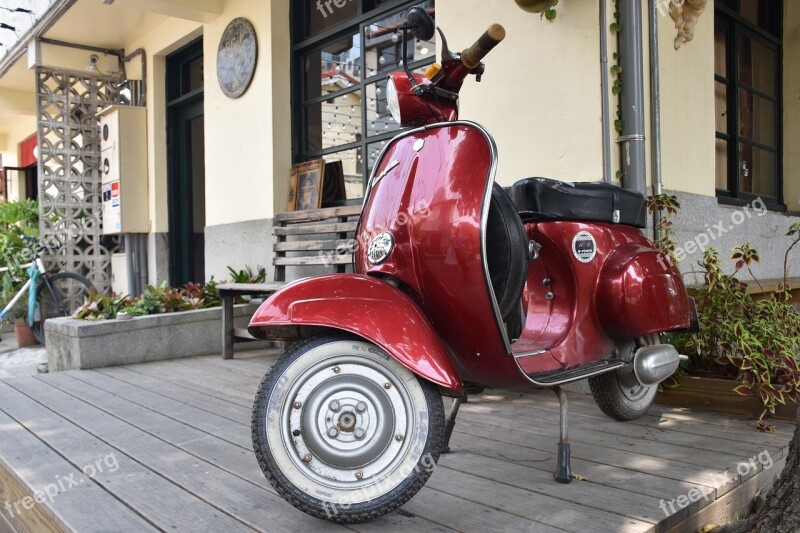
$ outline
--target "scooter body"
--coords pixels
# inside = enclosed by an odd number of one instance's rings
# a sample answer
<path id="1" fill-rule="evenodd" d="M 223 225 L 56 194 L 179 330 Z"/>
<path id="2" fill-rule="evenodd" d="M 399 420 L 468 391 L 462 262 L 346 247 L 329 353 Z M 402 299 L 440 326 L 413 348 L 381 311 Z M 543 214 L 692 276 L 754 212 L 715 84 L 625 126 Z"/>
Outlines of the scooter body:
<path id="1" fill-rule="evenodd" d="M 452 55 L 442 34 L 443 62 L 424 77 L 411 72 L 405 59 L 405 73 L 392 73 L 386 90 L 390 110 L 401 125 L 414 127 L 391 140 L 377 160 L 365 193 L 363 209 L 355 235 L 354 273 L 308 278 L 289 284 L 260 305 L 248 328 L 256 338 L 296 342 L 267 373 L 257 393 L 253 414 L 253 444 L 261 468 L 280 494 L 303 512 L 342 523 L 366 521 L 397 508 L 421 488 L 447 446 L 464 393 L 487 388 L 550 387 L 559 395 L 562 419 L 555 481 L 571 481 L 566 424 L 566 397 L 559 385 L 587 377 L 600 409 L 620 421 L 641 417 L 652 403 L 658 383 L 673 373 L 681 357 L 672 346 L 660 343 L 659 333 L 694 329 L 697 315 L 678 272 L 643 235 L 644 198 L 608 185 L 564 185 L 568 205 L 550 209 L 533 191 L 551 185 L 540 179 L 521 180 L 507 191 L 495 183 L 498 154 L 493 137 L 479 124 L 458 120 L 457 94 L 467 75 L 483 75 L 482 58 L 504 37 L 504 29 L 495 24 L 470 48 Z M 422 8 L 412 8 L 401 27 L 404 51 L 409 33 L 426 42 L 433 37 L 434 23 Z M 597 193 L 613 199 L 607 214 L 597 215 L 586 195 Z M 455 398 L 446 421 L 442 396 Z M 623 196 L 638 217 L 620 207 Z"/>

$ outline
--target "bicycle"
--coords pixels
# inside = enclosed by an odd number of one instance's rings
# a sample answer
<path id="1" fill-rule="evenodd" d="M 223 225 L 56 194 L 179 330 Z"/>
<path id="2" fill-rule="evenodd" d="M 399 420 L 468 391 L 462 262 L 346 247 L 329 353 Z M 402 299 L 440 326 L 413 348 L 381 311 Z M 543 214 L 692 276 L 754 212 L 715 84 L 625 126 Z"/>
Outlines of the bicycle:
<path id="1" fill-rule="evenodd" d="M 89 293 L 97 291 L 90 280 L 79 274 L 72 272 L 47 273 L 41 254 L 45 248 L 39 247 L 34 250 L 34 256 L 32 261 L 18 268 L 26 268 L 29 278 L 19 291 L 0 313 L 0 320 L 4 319 L 28 290 L 28 323 L 35 338 L 41 345 L 45 346 L 44 322 L 50 318 L 70 316 L 82 305 Z M 8 272 L 12 267 L 2 267 L 0 272 Z"/>

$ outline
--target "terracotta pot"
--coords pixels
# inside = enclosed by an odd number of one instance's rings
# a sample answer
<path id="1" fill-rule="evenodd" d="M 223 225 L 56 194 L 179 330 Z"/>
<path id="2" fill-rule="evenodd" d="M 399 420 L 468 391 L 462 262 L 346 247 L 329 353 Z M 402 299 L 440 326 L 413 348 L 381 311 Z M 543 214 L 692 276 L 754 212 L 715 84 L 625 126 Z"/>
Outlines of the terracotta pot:
<path id="1" fill-rule="evenodd" d="M 528 12 L 536 13 L 540 13 L 552 7 L 556 4 L 556 0 L 515 0 L 518 6 L 522 9 Z"/>
<path id="2" fill-rule="evenodd" d="M 763 412 L 763 405 L 757 397 L 751 396 L 742 396 L 732 390 L 740 383 L 732 380 L 691 376 L 684 376 L 679 378 L 680 386 L 672 389 L 667 389 L 657 394 L 655 402 L 660 404 L 679 407 L 694 408 L 735 415 L 757 418 Z M 772 418 L 791 421 L 796 420 L 797 404 L 788 401 L 786 405 L 778 405 Z"/>
<path id="3" fill-rule="evenodd" d="M 37 345 L 38 343 L 32 333 L 30 326 L 26 323 L 18 323 L 14 325 L 14 329 L 17 341 L 19 347 L 25 347 Z"/>

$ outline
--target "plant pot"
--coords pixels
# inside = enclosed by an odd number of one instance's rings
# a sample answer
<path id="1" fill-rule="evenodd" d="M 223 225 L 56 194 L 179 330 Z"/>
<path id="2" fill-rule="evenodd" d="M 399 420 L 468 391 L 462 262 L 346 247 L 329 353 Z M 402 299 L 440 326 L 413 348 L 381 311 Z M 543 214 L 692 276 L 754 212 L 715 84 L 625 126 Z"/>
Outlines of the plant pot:
<path id="1" fill-rule="evenodd" d="M 25 347 L 37 345 L 38 343 L 33 335 L 29 324 L 25 323 L 18 323 L 14 325 L 14 329 L 17 341 L 18 347 Z"/>
<path id="2" fill-rule="evenodd" d="M 722 379 L 691 376 L 683 376 L 678 379 L 680 386 L 672 389 L 667 389 L 657 394 L 655 402 L 664 405 L 680 407 L 701 409 L 733 415 L 758 418 L 763 410 L 763 404 L 757 397 L 740 395 L 732 390 L 740 383 L 738 381 Z M 770 416 L 775 419 L 795 421 L 797 412 L 797 403 L 787 401 L 787 405 L 777 405 L 775 415 Z"/>

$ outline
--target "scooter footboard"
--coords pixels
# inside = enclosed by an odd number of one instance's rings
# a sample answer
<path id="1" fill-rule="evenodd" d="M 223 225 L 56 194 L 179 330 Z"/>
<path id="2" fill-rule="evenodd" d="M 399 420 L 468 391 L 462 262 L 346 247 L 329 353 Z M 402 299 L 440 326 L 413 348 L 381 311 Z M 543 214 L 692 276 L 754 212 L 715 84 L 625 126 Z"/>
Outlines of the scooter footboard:
<path id="1" fill-rule="evenodd" d="M 335 274 L 300 280 L 284 287 L 261 305 L 251 320 L 248 330 L 256 338 L 267 340 L 296 340 L 327 331 L 343 331 L 351 333 L 375 344 L 415 374 L 446 389 L 456 396 L 462 395 L 462 385 L 444 347 L 424 314 L 406 294 L 388 283 L 368 276 L 352 274 Z"/>
<path id="2" fill-rule="evenodd" d="M 679 272 L 665 257 L 654 249 L 635 244 L 629 244 L 618 248 L 609 256 L 602 270 L 596 294 L 595 304 L 603 327 L 612 336 L 629 339 L 669 331 L 689 331 L 692 327 L 694 310 Z"/>

